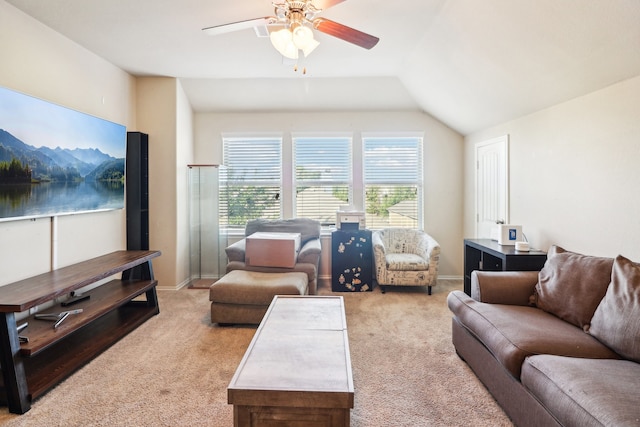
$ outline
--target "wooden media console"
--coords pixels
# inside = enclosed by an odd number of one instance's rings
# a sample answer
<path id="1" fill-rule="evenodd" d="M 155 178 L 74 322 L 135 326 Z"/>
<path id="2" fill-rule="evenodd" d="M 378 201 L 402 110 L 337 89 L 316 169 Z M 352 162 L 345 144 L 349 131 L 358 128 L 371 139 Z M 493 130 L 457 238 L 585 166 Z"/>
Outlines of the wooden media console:
<path id="1" fill-rule="evenodd" d="M 160 251 L 129 251 L 121 250 L 0 287 L 0 364 L 2 371 L 2 383 L 0 387 L 0 401 L 7 405 L 11 413 L 24 413 L 29 410 L 32 401 L 60 382 L 144 322 L 159 312 L 156 290 L 157 282 L 154 278 L 151 259 L 160 256 Z M 104 280 L 121 272 L 121 279 L 108 281 L 82 294 L 91 297 L 65 308 L 56 302 L 41 312 L 52 313 L 82 309 L 82 312 L 68 316 L 55 329 L 52 322 L 36 319 L 34 314 L 16 322 L 16 315 L 59 298 L 63 299 L 72 292 Z M 26 322 L 28 326 L 18 333 L 17 326 Z"/>

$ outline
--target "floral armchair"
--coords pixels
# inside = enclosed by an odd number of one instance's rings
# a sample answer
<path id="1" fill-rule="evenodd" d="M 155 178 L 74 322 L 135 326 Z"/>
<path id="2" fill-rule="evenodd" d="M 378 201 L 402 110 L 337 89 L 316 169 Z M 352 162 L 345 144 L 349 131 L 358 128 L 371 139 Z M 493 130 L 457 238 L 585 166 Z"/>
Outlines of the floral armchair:
<path id="1" fill-rule="evenodd" d="M 386 286 L 426 286 L 429 296 L 437 281 L 440 250 L 438 242 L 422 230 L 399 228 L 386 228 L 374 232 L 372 236 L 376 276 L 376 280 L 384 294 Z"/>

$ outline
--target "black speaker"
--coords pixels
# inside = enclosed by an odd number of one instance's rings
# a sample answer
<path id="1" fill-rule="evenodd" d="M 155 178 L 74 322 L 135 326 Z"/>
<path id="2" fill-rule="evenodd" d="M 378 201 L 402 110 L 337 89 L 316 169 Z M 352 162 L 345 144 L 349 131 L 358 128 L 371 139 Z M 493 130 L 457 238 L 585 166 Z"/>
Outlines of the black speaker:
<path id="1" fill-rule="evenodd" d="M 127 236 L 127 250 L 149 250 L 149 186 L 148 143 L 148 135 L 140 132 L 127 132 L 126 163 L 126 214 Z"/>

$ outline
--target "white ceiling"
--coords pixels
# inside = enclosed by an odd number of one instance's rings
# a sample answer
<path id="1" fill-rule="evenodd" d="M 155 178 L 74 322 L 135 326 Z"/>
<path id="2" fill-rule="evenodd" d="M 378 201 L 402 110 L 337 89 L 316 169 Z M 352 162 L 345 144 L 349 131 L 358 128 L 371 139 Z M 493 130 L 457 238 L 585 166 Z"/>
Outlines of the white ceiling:
<path id="1" fill-rule="evenodd" d="M 5 0 L 21 10 L 133 75 L 179 77 L 195 111 L 244 111 L 423 110 L 464 135 L 594 91 L 640 74 L 640 0 L 347 0 L 328 9 L 320 15 L 381 38 L 379 44 L 369 51 L 324 34 L 315 34 L 321 44 L 309 57 L 299 62 L 297 73 L 271 46 L 268 38 L 257 38 L 252 28 L 218 36 L 205 35 L 201 28 L 274 14 L 269 0 Z"/>

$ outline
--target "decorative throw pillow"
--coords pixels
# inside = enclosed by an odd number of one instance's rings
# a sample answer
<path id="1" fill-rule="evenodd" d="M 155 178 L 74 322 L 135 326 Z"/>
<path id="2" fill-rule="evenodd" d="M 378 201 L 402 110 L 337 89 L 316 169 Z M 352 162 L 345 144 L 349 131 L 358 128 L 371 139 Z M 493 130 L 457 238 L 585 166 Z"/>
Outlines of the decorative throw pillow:
<path id="1" fill-rule="evenodd" d="M 615 260 L 612 273 L 612 280 L 604 298 L 597 308 L 591 321 L 590 334 L 622 356 L 636 362 L 640 362 L 640 265 L 633 262 L 622 256 L 618 256 Z"/>
<path id="2" fill-rule="evenodd" d="M 557 246 L 552 246 L 548 254 L 547 261 L 539 274 L 539 278 L 532 301 L 537 307 L 581 328 L 588 331 L 590 321 L 598 305 L 604 296 L 611 280 L 611 274 L 613 262 L 613 258 L 594 257 L 571 252 Z"/>

